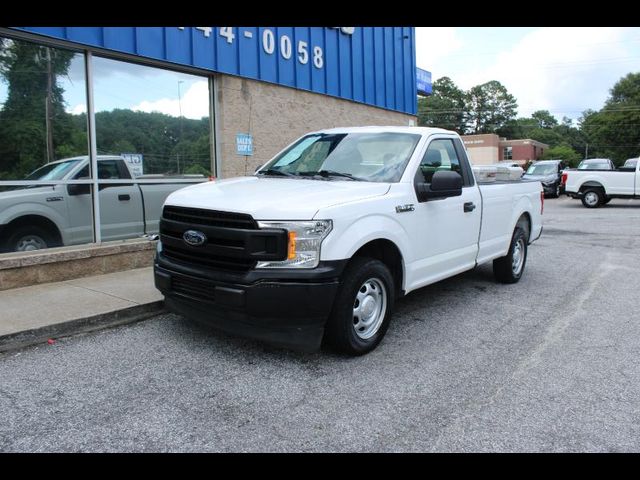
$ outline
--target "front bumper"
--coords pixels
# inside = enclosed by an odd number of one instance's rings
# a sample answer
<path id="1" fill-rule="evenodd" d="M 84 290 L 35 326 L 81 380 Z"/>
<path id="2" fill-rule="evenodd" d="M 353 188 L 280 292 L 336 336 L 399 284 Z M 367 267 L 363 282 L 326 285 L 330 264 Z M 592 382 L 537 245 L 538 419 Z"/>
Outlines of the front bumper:
<path id="1" fill-rule="evenodd" d="M 229 333 L 264 341 L 282 347 L 305 351 L 314 351 L 320 348 L 326 321 L 331 311 L 339 283 L 339 277 L 347 261 L 323 262 L 316 268 L 305 271 L 289 269 L 264 271 L 254 270 L 244 273 L 231 273 L 203 270 L 178 265 L 161 257 L 154 264 L 155 286 L 165 295 L 165 304 L 168 309 L 189 319 L 206 324 Z"/>
<path id="2" fill-rule="evenodd" d="M 555 195 L 556 193 L 557 184 L 554 183 L 547 185 L 543 183 L 542 185 L 544 194 L 547 195 Z"/>

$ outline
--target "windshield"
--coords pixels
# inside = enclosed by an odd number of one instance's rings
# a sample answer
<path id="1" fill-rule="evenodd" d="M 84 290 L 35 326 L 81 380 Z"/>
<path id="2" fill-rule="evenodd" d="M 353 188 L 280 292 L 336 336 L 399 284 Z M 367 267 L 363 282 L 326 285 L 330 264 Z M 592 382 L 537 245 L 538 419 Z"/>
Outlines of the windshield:
<path id="1" fill-rule="evenodd" d="M 583 169 L 581 170 L 587 169 L 596 170 L 600 170 L 604 169 L 609 170 L 610 166 L 608 162 L 607 161 L 587 162 L 584 161 L 579 164 L 578 169 Z"/>
<path id="2" fill-rule="evenodd" d="M 537 164 L 529 167 L 526 173 L 528 175 L 550 175 L 558 172 L 556 164 Z"/>
<path id="3" fill-rule="evenodd" d="M 63 162 L 45 165 L 39 168 L 30 174 L 24 179 L 28 180 L 60 180 L 77 164 L 79 160 L 71 160 Z"/>
<path id="4" fill-rule="evenodd" d="M 385 132 L 387 133 L 312 134 L 304 137 L 264 166 L 258 173 L 264 175 L 270 174 L 317 178 L 328 178 L 360 180 L 375 182 L 398 182 L 420 138 L 418 134 L 399 133 Z"/>

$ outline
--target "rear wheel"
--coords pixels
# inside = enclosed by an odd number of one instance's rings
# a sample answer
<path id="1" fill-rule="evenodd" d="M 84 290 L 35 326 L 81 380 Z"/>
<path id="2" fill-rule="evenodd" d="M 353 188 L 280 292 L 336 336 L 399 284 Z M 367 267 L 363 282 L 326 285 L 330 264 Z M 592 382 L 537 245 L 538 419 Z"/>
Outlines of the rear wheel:
<path id="1" fill-rule="evenodd" d="M 598 189 L 588 189 L 583 192 L 582 201 L 583 205 L 588 208 L 597 208 L 603 204 L 604 196 L 602 190 Z"/>
<path id="2" fill-rule="evenodd" d="M 514 231 L 508 254 L 493 261 L 493 270 L 495 279 L 502 283 L 515 283 L 519 281 L 524 271 L 527 257 L 528 247 L 528 240 L 529 234 L 523 223 L 518 223 Z"/>
<path id="3" fill-rule="evenodd" d="M 356 257 L 351 261 L 344 274 L 340 289 L 335 301 L 331 315 L 327 323 L 325 334 L 325 341 L 339 351 L 352 355 L 362 355 L 374 349 L 380 342 L 388 329 L 391 313 L 393 309 L 395 288 L 393 278 L 387 266 L 379 260 L 363 257 Z"/>

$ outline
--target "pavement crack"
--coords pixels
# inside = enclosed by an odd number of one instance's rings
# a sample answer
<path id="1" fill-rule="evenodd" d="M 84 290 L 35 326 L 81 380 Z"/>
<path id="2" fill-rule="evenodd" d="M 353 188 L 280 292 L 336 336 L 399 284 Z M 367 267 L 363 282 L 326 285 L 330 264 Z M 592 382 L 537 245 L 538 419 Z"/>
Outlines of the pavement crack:
<path id="1" fill-rule="evenodd" d="M 130 303 L 138 305 L 139 303 L 132 300 L 128 299 L 112 294 L 100 290 L 92 289 L 92 288 L 80 285 L 70 284 L 70 286 L 86 290 L 105 295 Z"/>

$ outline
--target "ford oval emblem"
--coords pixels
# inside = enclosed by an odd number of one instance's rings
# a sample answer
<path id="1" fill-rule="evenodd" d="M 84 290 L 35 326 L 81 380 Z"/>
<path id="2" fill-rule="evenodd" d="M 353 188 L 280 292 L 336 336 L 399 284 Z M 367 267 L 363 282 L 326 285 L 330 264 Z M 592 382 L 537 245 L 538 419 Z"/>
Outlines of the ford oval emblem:
<path id="1" fill-rule="evenodd" d="M 207 239 L 206 235 L 202 232 L 194 230 L 188 230 L 184 232 L 183 237 L 184 242 L 191 246 L 200 246 L 204 244 Z"/>

